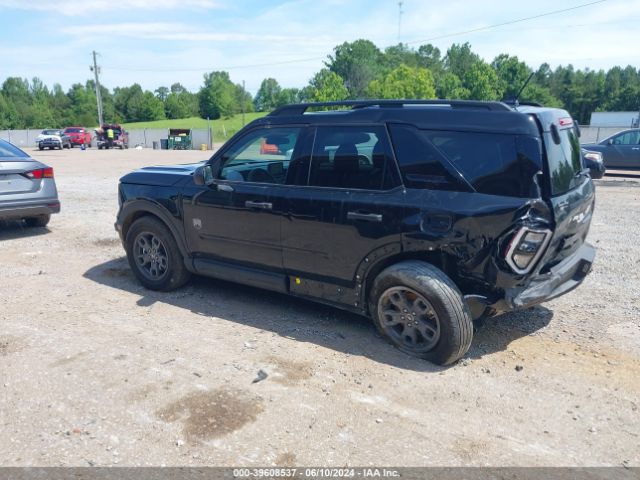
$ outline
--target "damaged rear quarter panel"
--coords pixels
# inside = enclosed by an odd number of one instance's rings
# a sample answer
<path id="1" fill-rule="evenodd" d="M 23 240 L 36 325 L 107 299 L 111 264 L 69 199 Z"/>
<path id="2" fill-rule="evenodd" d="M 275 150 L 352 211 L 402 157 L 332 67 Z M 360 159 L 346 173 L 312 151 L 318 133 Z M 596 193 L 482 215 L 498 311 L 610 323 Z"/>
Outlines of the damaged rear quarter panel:
<path id="1" fill-rule="evenodd" d="M 478 294 L 490 297 L 499 297 L 504 290 L 518 285 L 525 276 L 512 273 L 501 255 L 512 235 L 521 225 L 552 228 L 553 215 L 544 200 L 488 195 L 471 192 L 407 190 L 407 205 L 416 205 L 408 208 L 402 238 L 403 252 L 420 252 L 425 251 L 440 252 L 453 261 L 455 277 L 459 286 L 464 294 Z"/>

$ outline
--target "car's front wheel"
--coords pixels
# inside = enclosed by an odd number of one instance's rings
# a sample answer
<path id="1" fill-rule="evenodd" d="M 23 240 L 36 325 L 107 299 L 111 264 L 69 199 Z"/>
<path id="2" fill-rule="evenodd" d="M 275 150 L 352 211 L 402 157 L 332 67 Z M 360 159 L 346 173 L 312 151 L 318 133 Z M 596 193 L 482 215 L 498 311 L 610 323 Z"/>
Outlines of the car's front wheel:
<path id="1" fill-rule="evenodd" d="M 44 227 L 49 223 L 51 216 L 49 215 L 39 215 L 41 216 L 33 217 L 29 217 L 24 219 L 25 223 L 28 227 Z"/>
<path id="2" fill-rule="evenodd" d="M 146 216 L 135 221 L 127 233 L 125 242 L 128 261 L 135 275 L 144 286 L 152 290 L 168 291 L 176 289 L 184 285 L 190 279 L 190 273 L 185 267 L 183 257 L 171 232 L 161 221 L 153 217 Z"/>
<path id="3" fill-rule="evenodd" d="M 376 326 L 381 334 L 391 343 L 404 352 L 430 361 L 440 365 L 446 365 L 456 362 L 469 350 L 473 335 L 473 321 L 460 291 L 449 277 L 439 269 L 425 262 L 419 261 L 405 261 L 389 267 L 378 275 L 371 290 L 369 308 Z"/>

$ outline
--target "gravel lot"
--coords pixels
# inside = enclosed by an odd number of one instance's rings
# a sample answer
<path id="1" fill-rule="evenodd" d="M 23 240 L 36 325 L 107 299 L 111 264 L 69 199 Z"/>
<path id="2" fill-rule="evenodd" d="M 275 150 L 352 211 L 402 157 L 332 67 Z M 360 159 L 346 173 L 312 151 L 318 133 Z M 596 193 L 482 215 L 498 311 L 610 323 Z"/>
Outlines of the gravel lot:
<path id="1" fill-rule="evenodd" d="M 580 289 L 542 306 L 490 320 L 477 335 L 466 359 L 446 369 L 403 355 L 380 339 L 368 319 L 278 294 L 198 277 L 182 290 L 168 294 L 146 291 L 134 280 L 113 226 L 117 207 L 117 178 L 142 165 L 189 162 L 209 156 L 203 152 L 73 150 L 34 152 L 34 156 L 55 168 L 63 209 L 46 228 L 27 230 L 14 223 L 0 225 L 0 464 L 4 466 L 171 465 L 288 465 L 415 466 L 434 465 L 551 466 L 640 465 L 640 256 L 638 249 L 640 181 L 617 178 L 598 181 L 598 201 L 589 241 L 599 248 L 594 270 Z M 268 377 L 252 384 L 261 369 Z"/>

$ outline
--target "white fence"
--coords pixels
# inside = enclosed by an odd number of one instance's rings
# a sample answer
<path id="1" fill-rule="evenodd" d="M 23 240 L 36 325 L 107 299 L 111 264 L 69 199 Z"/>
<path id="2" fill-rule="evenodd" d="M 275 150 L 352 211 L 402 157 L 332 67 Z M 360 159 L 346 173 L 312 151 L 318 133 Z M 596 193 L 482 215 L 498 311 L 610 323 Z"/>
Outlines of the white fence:
<path id="1" fill-rule="evenodd" d="M 152 148 L 157 141 L 158 149 L 162 140 L 167 138 L 169 133 L 169 129 L 136 129 L 134 130 L 129 130 L 129 146 L 134 147 L 139 145 L 146 148 Z M 37 136 L 41 133 L 42 129 L 25 129 L 23 130 L 0 130 L 0 138 L 9 142 L 19 147 L 32 147 L 36 146 L 35 141 Z M 192 141 L 192 149 L 199 150 L 203 144 L 207 146 L 207 149 L 211 149 L 214 141 L 212 131 L 205 129 L 191 129 Z"/>
<path id="2" fill-rule="evenodd" d="M 159 147 L 162 139 L 168 138 L 168 129 L 137 129 L 129 131 L 129 144 L 131 148 L 140 145 L 146 148 L 152 148 L 155 141 Z M 20 147 L 28 147 L 35 146 L 35 139 L 42 129 L 28 129 L 26 130 L 0 130 L 0 138 L 8 141 Z M 604 139 L 623 129 L 615 127 L 604 127 L 582 126 L 581 129 L 582 135 L 580 139 L 581 143 L 595 143 Z M 212 131 L 205 129 L 192 129 L 192 149 L 199 150 L 204 143 L 211 150 L 214 141 Z"/>

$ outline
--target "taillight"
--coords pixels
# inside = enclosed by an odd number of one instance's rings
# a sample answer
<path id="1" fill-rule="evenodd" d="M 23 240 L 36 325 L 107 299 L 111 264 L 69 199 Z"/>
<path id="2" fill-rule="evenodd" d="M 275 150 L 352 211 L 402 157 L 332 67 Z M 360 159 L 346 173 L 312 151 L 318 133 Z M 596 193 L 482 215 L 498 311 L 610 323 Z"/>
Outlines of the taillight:
<path id="1" fill-rule="evenodd" d="M 545 249 L 553 233 L 549 230 L 541 230 L 522 227 L 514 236 L 510 243 L 506 253 L 506 261 L 511 268 L 518 274 L 523 274 L 527 273 L 533 268 Z"/>
<path id="2" fill-rule="evenodd" d="M 54 178 L 54 173 L 53 168 L 49 167 L 46 168 L 40 169 L 39 169 L 28 172 L 25 175 L 31 179 Z"/>

